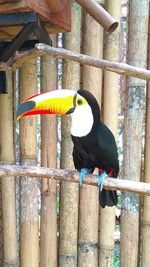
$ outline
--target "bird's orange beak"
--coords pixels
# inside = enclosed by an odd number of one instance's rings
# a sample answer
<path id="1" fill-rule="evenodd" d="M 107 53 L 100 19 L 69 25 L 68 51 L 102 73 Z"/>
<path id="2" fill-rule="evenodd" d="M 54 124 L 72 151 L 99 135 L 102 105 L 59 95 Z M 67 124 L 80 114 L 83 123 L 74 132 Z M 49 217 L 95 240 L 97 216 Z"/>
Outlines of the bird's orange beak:
<path id="1" fill-rule="evenodd" d="M 26 99 L 22 102 L 18 108 L 17 113 L 17 119 L 19 119 L 22 117 L 37 114 L 61 114 L 59 115 L 65 114 L 69 114 L 73 112 L 76 106 L 77 102 L 78 96 L 77 92 L 73 90 L 63 89 L 62 90 L 58 90 L 50 91 L 36 95 L 30 97 Z M 80 98 L 84 104 L 85 100 L 86 101 L 81 95 Z"/>

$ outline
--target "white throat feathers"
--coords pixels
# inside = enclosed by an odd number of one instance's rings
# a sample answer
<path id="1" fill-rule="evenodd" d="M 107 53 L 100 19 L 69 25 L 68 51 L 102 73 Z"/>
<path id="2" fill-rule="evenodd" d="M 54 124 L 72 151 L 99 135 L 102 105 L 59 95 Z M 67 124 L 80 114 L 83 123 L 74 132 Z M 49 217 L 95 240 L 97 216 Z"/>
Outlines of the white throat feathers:
<path id="1" fill-rule="evenodd" d="M 71 134 L 76 137 L 80 137 L 85 136 L 90 133 L 91 130 L 93 125 L 94 121 L 93 115 L 91 107 L 87 104 L 88 105 L 78 106 L 76 107 L 74 111 L 71 115 L 72 119 L 71 130 Z"/>

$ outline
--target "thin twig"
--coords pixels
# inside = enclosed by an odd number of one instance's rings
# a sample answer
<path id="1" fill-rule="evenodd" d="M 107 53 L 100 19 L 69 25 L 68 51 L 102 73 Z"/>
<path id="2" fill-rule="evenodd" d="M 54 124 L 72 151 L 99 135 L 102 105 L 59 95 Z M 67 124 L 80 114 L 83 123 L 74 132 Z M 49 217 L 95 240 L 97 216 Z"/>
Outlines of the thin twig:
<path id="1" fill-rule="evenodd" d="M 71 170 L 61 170 L 49 168 L 42 167 L 13 165 L 0 165 L 0 177 L 9 176 L 23 176 L 36 177 L 54 179 L 58 179 L 64 181 L 74 182 L 79 183 L 79 173 L 75 171 Z M 103 184 L 104 188 L 112 190 L 116 190 L 125 191 L 136 193 L 144 195 L 149 195 L 150 197 L 150 183 L 137 182 L 133 181 L 125 180 L 117 178 L 110 178 L 106 177 Z M 98 177 L 97 175 L 89 174 L 91 175 L 87 175 L 85 180 L 84 181 L 85 184 L 90 185 L 97 186 L 98 181 Z"/>

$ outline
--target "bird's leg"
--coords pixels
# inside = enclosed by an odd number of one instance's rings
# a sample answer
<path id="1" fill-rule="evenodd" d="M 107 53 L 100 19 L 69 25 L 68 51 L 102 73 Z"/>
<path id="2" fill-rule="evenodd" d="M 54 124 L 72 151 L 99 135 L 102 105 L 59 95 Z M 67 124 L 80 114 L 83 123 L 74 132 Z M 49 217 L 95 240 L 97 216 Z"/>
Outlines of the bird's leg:
<path id="1" fill-rule="evenodd" d="M 91 169 L 86 168 L 82 168 L 80 171 L 79 177 L 79 181 L 80 187 L 82 185 L 86 175 L 87 174 L 91 173 Z"/>
<path id="2" fill-rule="evenodd" d="M 104 169 L 99 168 L 99 174 L 98 185 L 100 189 L 101 192 L 103 188 L 103 183 L 106 176 L 108 177 L 112 177 L 111 176 L 114 171 L 113 167 L 112 169 L 111 167 L 108 174 L 107 175 L 106 171 L 102 170 Z"/>
<path id="3" fill-rule="evenodd" d="M 100 172 L 98 181 L 98 185 L 101 192 L 103 188 L 103 183 L 105 178 L 107 175 L 106 171 L 101 171 L 103 172 Z"/>

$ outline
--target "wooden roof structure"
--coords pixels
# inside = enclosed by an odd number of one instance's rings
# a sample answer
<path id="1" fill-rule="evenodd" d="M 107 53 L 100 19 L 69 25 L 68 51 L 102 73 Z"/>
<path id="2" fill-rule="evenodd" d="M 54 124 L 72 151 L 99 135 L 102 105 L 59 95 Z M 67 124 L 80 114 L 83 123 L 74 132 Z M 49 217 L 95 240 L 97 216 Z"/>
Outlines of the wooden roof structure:
<path id="1" fill-rule="evenodd" d="M 56 33 L 60 32 L 69 31 L 71 30 L 71 0 L 0 0 L 0 15 L 16 13 L 35 12 L 39 17 L 46 29 L 48 33 Z M 9 25 L 4 16 L 5 22 L 4 20 L 3 25 L 0 25 L 0 40 L 12 39 L 14 37 L 18 34 L 22 27 L 21 23 L 18 22 L 18 25 Z"/>
<path id="2" fill-rule="evenodd" d="M 23 50 L 27 50 L 33 48 L 37 42 L 43 43 L 51 45 L 50 34 L 61 32 L 71 31 L 71 0 L 0 0 L 0 62 L 6 62 L 13 56 L 16 51 Z M 106 10 L 94 0 L 76 0 L 97 22 L 109 32 L 113 31 L 117 28 L 118 24 Z M 0 93 L 7 93 L 6 75 L 5 71 L 0 71 L 0 80 L 4 82 L 2 82 L 0 88 Z M 31 40 L 30 36 L 33 36 L 32 40 Z"/>

